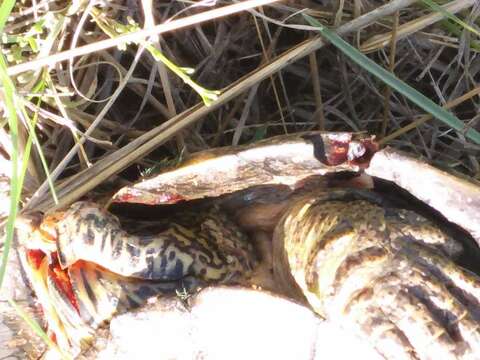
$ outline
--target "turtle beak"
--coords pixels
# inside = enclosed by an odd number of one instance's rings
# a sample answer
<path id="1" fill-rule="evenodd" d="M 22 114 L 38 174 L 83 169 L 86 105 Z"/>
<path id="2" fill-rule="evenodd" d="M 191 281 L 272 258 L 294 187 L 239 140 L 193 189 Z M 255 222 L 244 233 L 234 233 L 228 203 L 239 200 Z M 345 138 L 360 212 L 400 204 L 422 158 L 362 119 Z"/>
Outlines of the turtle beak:
<path id="1" fill-rule="evenodd" d="M 43 310 L 44 316 L 47 322 L 49 332 L 54 335 L 55 342 L 61 350 L 64 358 L 70 359 L 70 354 L 74 355 L 79 353 L 80 349 L 80 344 L 78 339 L 87 339 L 90 335 L 90 329 L 81 325 L 81 320 L 78 311 L 77 301 L 69 280 L 67 271 L 61 269 L 56 258 L 56 253 L 52 253 L 46 254 L 42 251 L 29 249 L 21 254 L 22 263 L 28 277 L 31 285 Z M 77 321 L 70 321 L 74 319 Z"/>
<path id="2" fill-rule="evenodd" d="M 70 345 L 63 326 L 59 318 L 56 310 L 50 296 L 47 283 L 48 275 L 48 260 L 43 252 L 39 250 L 29 250 L 20 255 L 23 267 L 30 281 L 30 283 L 36 295 L 38 300 L 41 305 L 51 333 L 55 334 L 55 342 L 62 348 L 67 349 Z"/>
<path id="3" fill-rule="evenodd" d="M 23 249 L 20 255 L 23 267 L 34 291 L 43 309 L 50 333 L 54 335 L 55 341 L 61 349 L 73 353 L 77 353 L 77 344 L 71 342 L 72 329 L 76 331 L 76 326 L 65 320 L 64 314 L 78 313 L 76 300 L 67 271 L 62 269 L 58 263 L 56 240 L 56 230 L 53 222 L 44 224 L 39 216 L 31 215 L 21 215 L 17 218 L 15 231 L 17 240 Z"/>

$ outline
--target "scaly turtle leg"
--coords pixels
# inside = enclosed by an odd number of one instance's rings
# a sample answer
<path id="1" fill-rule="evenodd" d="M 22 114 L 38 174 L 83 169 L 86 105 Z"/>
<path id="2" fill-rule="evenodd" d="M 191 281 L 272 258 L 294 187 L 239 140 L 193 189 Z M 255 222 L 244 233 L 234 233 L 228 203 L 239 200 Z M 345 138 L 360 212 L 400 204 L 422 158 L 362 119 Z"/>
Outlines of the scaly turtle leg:
<path id="1" fill-rule="evenodd" d="M 367 339 L 387 358 L 402 359 L 478 359 L 480 337 L 480 304 L 478 300 L 480 293 L 480 278 L 453 263 L 449 258 L 458 254 L 461 249 L 460 244 L 435 228 L 430 222 L 413 212 L 389 207 L 357 190 L 332 190 L 309 195 L 296 200 L 286 212 L 275 229 L 274 240 L 274 269 L 276 277 L 282 282 L 287 292 L 305 297 L 318 314 L 357 330 L 358 334 Z"/>

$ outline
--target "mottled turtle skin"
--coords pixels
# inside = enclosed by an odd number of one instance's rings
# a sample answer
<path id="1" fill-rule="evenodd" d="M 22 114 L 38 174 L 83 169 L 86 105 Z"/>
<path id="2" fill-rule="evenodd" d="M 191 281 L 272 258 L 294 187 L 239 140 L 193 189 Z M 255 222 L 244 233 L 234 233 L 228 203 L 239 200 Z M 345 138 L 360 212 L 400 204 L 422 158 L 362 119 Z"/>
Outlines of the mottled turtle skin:
<path id="1" fill-rule="evenodd" d="M 432 223 L 411 211 L 393 208 L 381 203 L 376 195 L 362 190 L 332 190 L 327 192 L 322 191 L 302 197 L 293 202 L 276 227 L 274 237 L 274 267 L 277 278 L 284 285 L 284 289 L 290 296 L 304 298 L 317 313 L 324 317 L 342 322 L 343 326 L 356 332 L 367 339 L 386 359 L 478 359 L 480 352 L 479 306 L 480 292 L 480 281 L 477 276 L 454 264 L 449 258 L 454 257 L 462 250 L 459 244 L 436 228 Z"/>
<path id="2" fill-rule="evenodd" d="M 145 235 L 132 235 L 122 229 L 117 218 L 94 203 L 88 202 L 77 202 L 71 206 L 55 224 L 59 261 L 63 268 L 68 268 L 79 260 L 87 261 L 101 266 L 121 276 L 146 280 L 169 281 L 177 281 L 189 276 L 210 281 L 224 282 L 243 273 L 247 269 L 251 269 L 253 259 L 252 248 L 239 228 L 223 214 L 213 209 L 207 214 L 199 215 L 200 224 L 191 223 L 188 228 L 174 222 L 170 223 L 167 229 L 157 234 Z"/>

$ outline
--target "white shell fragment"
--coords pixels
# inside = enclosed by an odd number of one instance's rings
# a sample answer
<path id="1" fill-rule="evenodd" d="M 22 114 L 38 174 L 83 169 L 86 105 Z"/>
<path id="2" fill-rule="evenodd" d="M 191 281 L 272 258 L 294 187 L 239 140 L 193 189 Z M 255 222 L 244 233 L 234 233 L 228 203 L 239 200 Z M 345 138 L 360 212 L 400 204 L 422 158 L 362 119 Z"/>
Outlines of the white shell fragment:
<path id="1" fill-rule="evenodd" d="M 480 187 L 472 182 L 450 174 L 392 148 L 387 148 L 374 154 L 366 173 L 370 175 L 392 181 L 409 192 L 416 197 L 438 211 L 450 221 L 460 226 L 472 235 L 476 242 L 480 245 Z"/>
<path id="2" fill-rule="evenodd" d="M 122 359 L 147 358 L 154 354 L 156 359 L 301 359 L 345 359 L 350 358 L 373 359 L 382 359 L 373 349 L 335 324 L 321 320 L 305 307 L 270 293 L 244 288 L 218 287 L 203 290 L 191 302 L 190 309 L 186 308 L 178 298 L 164 299 L 139 311 L 118 316 L 113 319 L 110 325 L 111 336 L 103 350 L 96 354 L 96 359 Z"/>
<path id="3" fill-rule="evenodd" d="M 212 149 L 197 153 L 194 157 L 177 168 L 160 174 L 142 182 L 122 188 L 113 197 L 114 202 L 142 203 L 151 205 L 176 203 L 180 201 L 219 196 L 259 185 L 287 185 L 293 187 L 308 177 L 344 171 L 358 172 L 367 165 L 370 158 L 377 149 L 372 136 L 349 133 L 330 133 L 313 131 L 304 133 L 274 137 L 249 145 Z"/>

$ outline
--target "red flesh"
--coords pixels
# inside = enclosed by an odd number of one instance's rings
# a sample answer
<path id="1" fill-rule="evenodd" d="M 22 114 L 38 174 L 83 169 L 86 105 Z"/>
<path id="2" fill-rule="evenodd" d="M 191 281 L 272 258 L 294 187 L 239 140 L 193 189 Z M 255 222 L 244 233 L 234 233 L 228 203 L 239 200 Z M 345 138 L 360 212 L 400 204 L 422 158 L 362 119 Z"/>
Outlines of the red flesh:
<path id="1" fill-rule="evenodd" d="M 364 155 L 349 162 L 352 164 L 360 166 L 362 168 L 367 168 L 371 159 L 373 156 L 378 150 L 379 149 L 378 144 L 370 139 L 365 139 L 361 141 L 362 145 L 365 147 L 366 151 Z"/>
<path id="2" fill-rule="evenodd" d="M 63 292 L 63 293 L 75 309 L 79 311 L 77 299 L 76 299 L 68 274 L 66 270 L 61 269 L 60 265 L 58 261 L 58 257 L 56 253 L 52 253 L 52 262 L 49 266 L 49 275 L 54 281 L 56 285 L 58 290 Z M 43 251 L 36 249 L 32 249 L 27 251 L 27 257 L 32 267 L 36 270 L 38 270 L 40 266 L 42 261 L 46 255 Z"/>
<path id="3" fill-rule="evenodd" d="M 38 270 L 40 266 L 43 259 L 46 255 L 43 251 L 39 250 L 28 250 L 27 253 L 27 258 L 30 263 L 35 270 Z"/>
<path id="4" fill-rule="evenodd" d="M 166 193 L 164 192 L 153 195 L 148 193 L 139 196 L 126 191 L 114 197 L 114 202 L 119 203 L 138 203 L 148 205 L 170 204 L 174 204 L 179 202 L 185 200 L 183 197 L 177 194 Z"/>
<path id="5" fill-rule="evenodd" d="M 77 311 L 79 314 L 79 308 L 77 300 L 73 291 L 73 288 L 69 278 L 67 270 L 62 269 L 58 261 L 58 257 L 55 252 L 52 256 L 52 262 L 49 266 L 49 274 L 55 283 L 58 290 L 63 292 L 63 293 L 69 301 L 70 303 Z"/>
<path id="6" fill-rule="evenodd" d="M 373 155 L 378 149 L 378 145 L 370 139 L 364 139 L 360 140 L 361 144 L 365 147 L 366 151 L 364 155 L 349 161 L 348 158 L 349 141 L 331 140 L 329 144 L 328 150 L 326 152 L 327 165 L 334 166 L 347 162 L 351 164 L 359 166 L 362 168 L 368 167 L 369 162 Z"/>
<path id="7" fill-rule="evenodd" d="M 348 143 L 349 142 L 345 142 L 334 140 L 333 139 L 330 143 L 330 147 L 328 149 L 326 156 L 328 164 L 332 166 L 339 165 L 347 161 Z"/>

